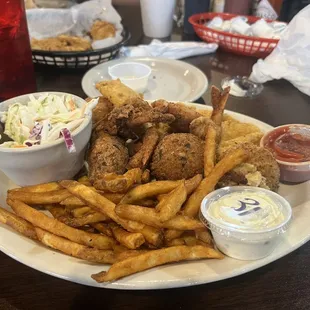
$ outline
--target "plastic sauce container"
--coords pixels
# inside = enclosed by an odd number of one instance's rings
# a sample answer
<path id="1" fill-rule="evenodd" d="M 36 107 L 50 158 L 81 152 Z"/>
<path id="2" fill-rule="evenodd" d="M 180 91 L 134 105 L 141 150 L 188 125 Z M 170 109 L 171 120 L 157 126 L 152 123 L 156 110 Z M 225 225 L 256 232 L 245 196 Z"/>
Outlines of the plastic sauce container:
<path id="1" fill-rule="evenodd" d="M 129 87 L 137 92 L 142 93 L 147 89 L 148 80 L 150 75 L 152 71 L 150 67 L 144 64 L 133 62 L 126 62 L 120 63 L 115 65 L 108 68 L 108 72 L 112 79 L 120 79 L 122 83 Z"/>
<path id="2" fill-rule="evenodd" d="M 267 148 L 273 153 L 280 167 L 280 180 L 286 182 L 298 183 L 310 180 L 310 126 L 303 124 L 291 124 L 277 127 L 265 134 L 260 141 L 260 146 Z"/>
<path id="3" fill-rule="evenodd" d="M 292 210 L 290 205 L 284 198 L 277 194 L 268 190 L 256 187 L 240 186 L 226 187 L 215 191 L 206 196 L 202 202 L 200 213 L 200 219 L 211 231 L 215 242 L 219 250 L 228 256 L 242 260 L 255 260 L 263 258 L 271 254 L 281 240 L 281 235 L 286 232 L 292 216 Z"/>

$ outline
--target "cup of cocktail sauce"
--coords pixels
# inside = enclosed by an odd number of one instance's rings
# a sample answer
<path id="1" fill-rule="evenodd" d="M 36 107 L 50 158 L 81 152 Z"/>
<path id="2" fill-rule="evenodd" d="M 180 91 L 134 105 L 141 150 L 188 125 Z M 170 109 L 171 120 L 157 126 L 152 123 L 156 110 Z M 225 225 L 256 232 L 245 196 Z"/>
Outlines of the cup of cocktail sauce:
<path id="1" fill-rule="evenodd" d="M 260 145 L 270 150 L 274 155 L 279 165 L 281 174 L 280 176 L 280 180 L 286 182 L 298 183 L 310 180 L 310 125 L 300 124 L 290 124 L 277 127 L 264 135 L 260 141 Z"/>

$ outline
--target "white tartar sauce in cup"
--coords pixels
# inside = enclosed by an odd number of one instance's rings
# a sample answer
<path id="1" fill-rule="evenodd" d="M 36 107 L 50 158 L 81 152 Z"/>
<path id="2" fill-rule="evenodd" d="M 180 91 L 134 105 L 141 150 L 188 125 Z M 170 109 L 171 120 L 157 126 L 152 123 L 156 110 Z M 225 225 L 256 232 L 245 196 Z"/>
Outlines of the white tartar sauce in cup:
<path id="1" fill-rule="evenodd" d="M 215 242 L 217 246 L 222 252 L 231 257 L 244 260 L 253 260 L 262 258 L 270 254 L 275 248 L 281 239 L 280 236 L 286 231 L 292 215 L 292 210 L 289 203 L 281 196 L 271 191 L 255 187 L 239 186 L 228 187 L 217 190 L 206 196 L 202 203 L 200 215 L 201 219 L 211 231 Z"/>

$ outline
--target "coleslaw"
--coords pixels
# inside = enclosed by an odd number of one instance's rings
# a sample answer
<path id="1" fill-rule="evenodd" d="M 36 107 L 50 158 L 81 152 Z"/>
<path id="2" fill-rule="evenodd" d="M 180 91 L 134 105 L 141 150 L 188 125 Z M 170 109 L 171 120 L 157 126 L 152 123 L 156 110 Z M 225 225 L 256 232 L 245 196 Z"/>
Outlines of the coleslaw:
<path id="1" fill-rule="evenodd" d="M 27 104 L 15 103 L 9 106 L 8 110 L 4 112 L 0 112 L 1 121 L 5 127 L 4 133 L 13 140 L 1 144 L 0 147 L 16 148 L 29 147 L 48 144 L 63 137 L 69 152 L 74 152 L 75 149 L 71 134 L 80 126 L 91 109 L 95 107 L 99 99 L 94 99 L 86 103 L 83 107 L 79 108 L 75 103 L 72 95 L 59 95 L 47 93 L 37 98 L 33 95 L 29 95 L 29 100 Z"/>

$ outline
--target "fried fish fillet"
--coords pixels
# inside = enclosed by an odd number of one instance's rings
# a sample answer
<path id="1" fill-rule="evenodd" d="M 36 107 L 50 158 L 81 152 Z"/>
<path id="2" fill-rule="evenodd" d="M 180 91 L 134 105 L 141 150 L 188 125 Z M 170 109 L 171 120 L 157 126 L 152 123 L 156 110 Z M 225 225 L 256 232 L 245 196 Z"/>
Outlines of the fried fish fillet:
<path id="1" fill-rule="evenodd" d="M 117 107 L 119 107 L 125 104 L 129 101 L 134 101 L 142 98 L 142 96 L 130 88 L 125 85 L 118 79 L 116 80 L 112 80 L 97 82 L 96 87 L 102 95 L 104 98 L 108 99 L 111 103 Z"/>
<path id="2" fill-rule="evenodd" d="M 115 37 L 116 30 L 114 25 L 105 21 L 102 21 L 99 20 L 95 21 L 90 30 L 90 34 L 93 40 L 100 40 L 111 37 Z"/>
<path id="3" fill-rule="evenodd" d="M 33 38 L 31 41 L 31 46 L 33 50 L 57 51 L 83 51 L 92 50 L 91 45 L 89 41 L 83 38 L 74 36 L 64 35 L 59 35 L 61 36 L 44 39 L 42 39 L 38 40 Z"/>

